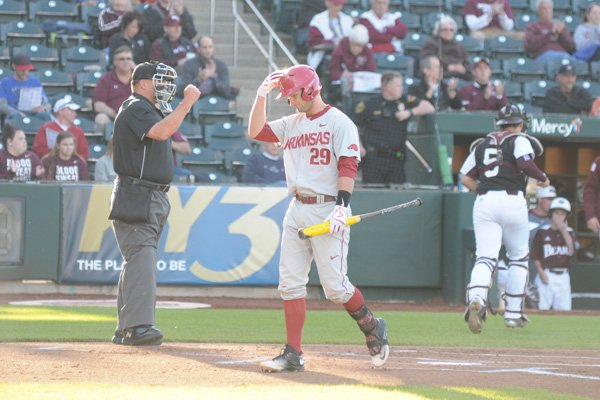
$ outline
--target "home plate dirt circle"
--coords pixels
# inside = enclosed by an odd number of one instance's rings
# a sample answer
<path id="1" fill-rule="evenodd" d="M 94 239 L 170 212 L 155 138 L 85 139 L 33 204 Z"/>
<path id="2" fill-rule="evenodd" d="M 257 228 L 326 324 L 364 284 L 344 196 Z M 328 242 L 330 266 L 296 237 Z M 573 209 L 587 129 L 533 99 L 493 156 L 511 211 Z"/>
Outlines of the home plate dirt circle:
<path id="1" fill-rule="evenodd" d="M 42 299 L 38 300 L 14 301 L 9 302 L 10 305 L 29 306 L 77 306 L 110 307 L 116 307 L 116 299 L 95 299 L 91 300 L 77 299 L 72 300 L 62 299 Z M 210 304 L 195 302 L 171 301 L 156 301 L 156 308 L 167 309 L 188 309 L 211 308 Z"/>

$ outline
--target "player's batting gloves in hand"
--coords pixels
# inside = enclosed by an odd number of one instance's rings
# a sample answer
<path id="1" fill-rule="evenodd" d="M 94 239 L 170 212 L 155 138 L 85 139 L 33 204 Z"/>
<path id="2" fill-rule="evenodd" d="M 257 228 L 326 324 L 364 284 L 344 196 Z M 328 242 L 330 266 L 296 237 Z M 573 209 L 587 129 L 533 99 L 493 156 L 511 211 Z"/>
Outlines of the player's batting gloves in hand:
<path id="1" fill-rule="evenodd" d="M 336 234 L 340 232 L 345 228 L 347 208 L 341 205 L 335 205 L 333 212 L 329 215 L 330 230 L 330 234 Z"/>
<path id="2" fill-rule="evenodd" d="M 258 89 L 257 91 L 257 95 L 262 97 L 266 97 L 277 85 L 280 79 L 283 75 L 283 71 L 275 71 L 265 78 L 265 79 Z"/>

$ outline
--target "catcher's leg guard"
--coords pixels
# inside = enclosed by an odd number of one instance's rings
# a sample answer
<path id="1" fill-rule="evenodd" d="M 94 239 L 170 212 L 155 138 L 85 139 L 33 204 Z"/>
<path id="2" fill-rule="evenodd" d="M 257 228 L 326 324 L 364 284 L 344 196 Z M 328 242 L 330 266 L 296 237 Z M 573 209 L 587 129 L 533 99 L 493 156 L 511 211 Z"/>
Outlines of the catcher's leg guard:
<path id="1" fill-rule="evenodd" d="M 496 265 L 496 259 L 485 257 L 478 257 L 475 262 L 475 264 L 471 273 L 471 279 L 467 289 L 467 303 L 469 303 L 473 298 L 478 297 L 483 300 L 487 300 L 489 288 L 492 286 L 492 275 Z"/>
<path id="2" fill-rule="evenodd" d="M 511 260 L 509 263 L 509 267 L 506 297 L 506 310 L 504 315 L 506 325 L 513 327 L 520 327 L 525 325 L 527 320 L 523 313 L 526 286 L 528 282 L 528 275 L 529 271 L 527 262 L 528 256 L 524 259 L 516 260 Z"/>

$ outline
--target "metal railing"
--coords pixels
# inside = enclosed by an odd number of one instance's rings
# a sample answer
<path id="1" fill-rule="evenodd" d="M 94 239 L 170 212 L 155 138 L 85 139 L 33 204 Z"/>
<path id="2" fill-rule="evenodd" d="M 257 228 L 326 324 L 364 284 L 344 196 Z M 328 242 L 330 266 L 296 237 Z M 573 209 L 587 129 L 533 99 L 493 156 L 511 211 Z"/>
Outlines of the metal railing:
<path id="1" fill-rule="evenodd" d="M 266 49 L 248 26 L 237 10 L 237 0 L 232 0 L 232 13 L 235 19 L 234 30 L 234 66 L 238 67 L 239 29 L 240 25 L 264 57 L 271 69 L 276 70 L 280 69 L 274 60 L 275 50 L 274 43 L 281 49 L 292 65 L 298 64 L 298 61 L 285 45 L 260 12 L 252 2 L 251 0 L 244 0 L 245 6 L 253 12 L 258 19 L 263 28 L 268 34 L 268 44 Z"/>

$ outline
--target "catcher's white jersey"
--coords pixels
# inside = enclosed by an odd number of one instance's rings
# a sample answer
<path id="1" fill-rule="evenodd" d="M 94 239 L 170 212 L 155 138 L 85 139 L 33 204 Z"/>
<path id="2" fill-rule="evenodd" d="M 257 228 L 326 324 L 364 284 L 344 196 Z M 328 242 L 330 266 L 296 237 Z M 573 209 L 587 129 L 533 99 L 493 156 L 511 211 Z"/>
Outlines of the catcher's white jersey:
<path id="1" fill-rule="evenodd" d="M 336 196 L 338 192 L 338 158 L 342 156 L 355 157 L 360 161 L 359 138 L 356 126 L 345 114 L 336 108 L 329 106 L 323 111 L 308 118 L 305 113 L 296 113 L 268 123 L 282 145 L 287 185 L 289 194 L 300 194 L 306 196 L 313 196 L 318 194 Z"/>

